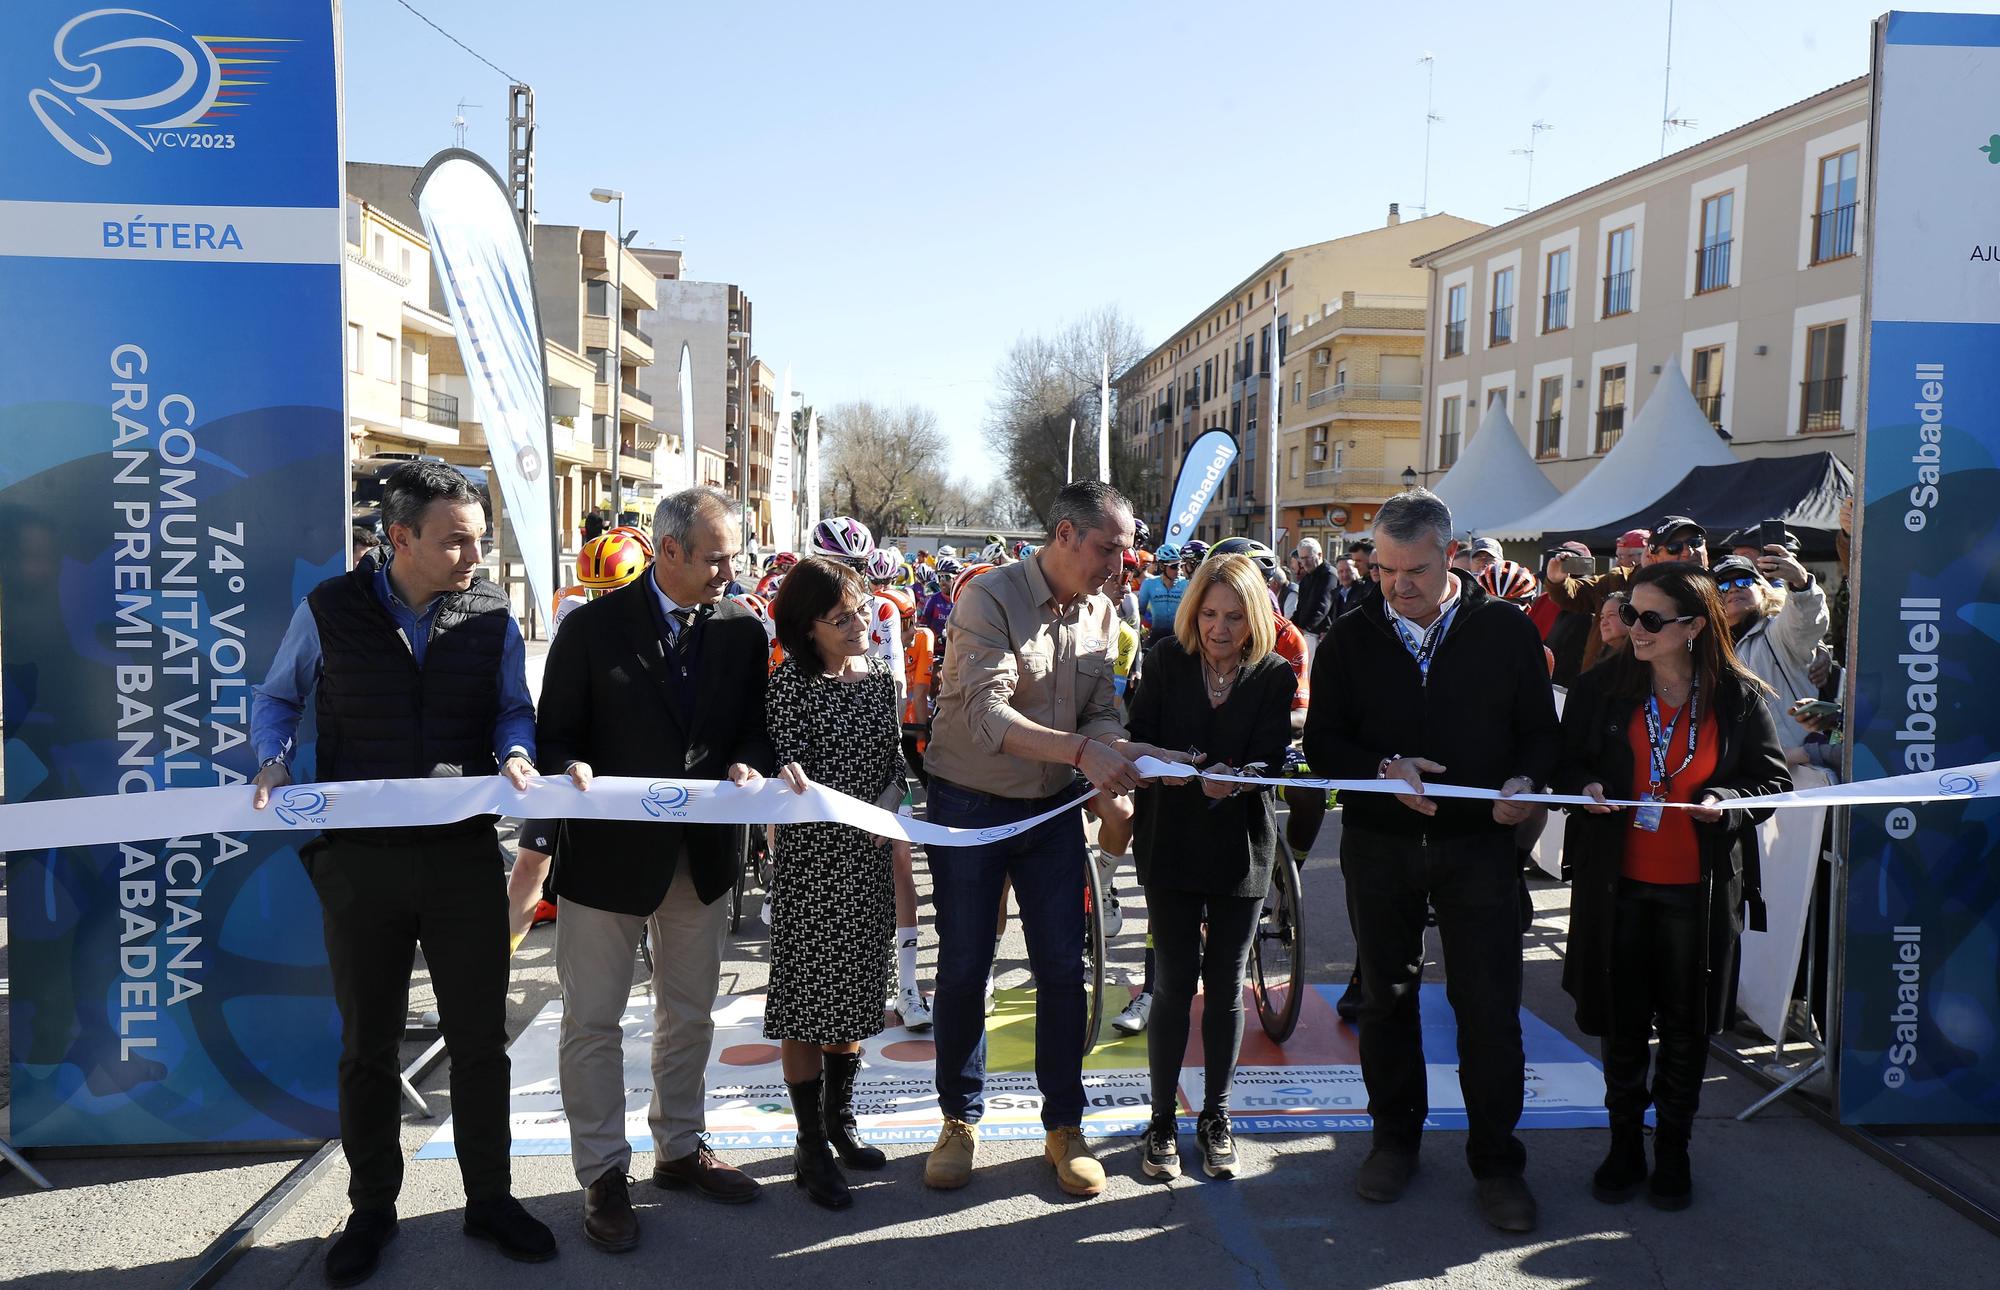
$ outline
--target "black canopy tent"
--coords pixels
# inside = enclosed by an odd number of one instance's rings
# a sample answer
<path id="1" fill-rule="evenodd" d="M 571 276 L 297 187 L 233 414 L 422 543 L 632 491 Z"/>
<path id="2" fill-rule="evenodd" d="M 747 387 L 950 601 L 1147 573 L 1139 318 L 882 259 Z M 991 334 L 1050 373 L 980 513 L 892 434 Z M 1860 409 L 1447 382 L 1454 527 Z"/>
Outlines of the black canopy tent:
<path id="1" fill-rule="evenodd" d="M 1841 505 L 1853 492 L 1853 471 L 1829 452 L 1745 460 L 1726 465 L 1698 467 L 1647 507 L 1622 519 L 1586 531 L 1544 533 L 1541 544 L 1543 550 L 1565 540 L 1579 540 L 1599 553 L 1609 553 L 1619 535 L 1633 528 L 1649 528 L 1665 515 L 1676 514 L 1695 518 L 1710 534 L 1712 557 L 1722 554 L 1714 548 L 1730 531 L 1753 526 L 1766 519 L 1779 519 L 1802 541 L 1802 559 L 1824 561 L 1834 559 Z"/>

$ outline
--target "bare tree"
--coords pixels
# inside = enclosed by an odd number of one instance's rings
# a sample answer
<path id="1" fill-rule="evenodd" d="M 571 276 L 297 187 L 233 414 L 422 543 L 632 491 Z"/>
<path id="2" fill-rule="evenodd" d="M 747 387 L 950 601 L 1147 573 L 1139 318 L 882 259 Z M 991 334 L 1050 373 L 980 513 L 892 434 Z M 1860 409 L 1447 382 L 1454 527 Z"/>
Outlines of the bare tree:
<path id="1" fill-rule="evenodd" d="M 922 485 L 944 479 L 947 446 L 934 411 L 915 405 L 885 406 L 865 400 L 837 405 L 821 420 L 827 462 L 822 471 L 822 509 L 825 514 L 846 514 L 859 520 L 877 534 L 901 531 L 910 521 Z"/>
<path id="2" fill-rule="evenodd" d="M 1076 426 L 1074 471 L 1077 477 L 1094 478 L 1104 362 L 1108 357 L 1112 378 L 1112 482 L 1133 497 L 1147 494 L 1146 463 L 1117 440 L 1117 377 L 1149 352 L 1142 335 L 1114 306 L 1107 306 L 1063 326 L 1054 334 L 1020 336 L 996 368 L 996 394 L 988 418 L 989 441 L 1005 463 L 1004 477 L 1033 519 L 1044 523 L 1055 495 L 1065 483 L 1070 454 L 1072 420 Z"/>

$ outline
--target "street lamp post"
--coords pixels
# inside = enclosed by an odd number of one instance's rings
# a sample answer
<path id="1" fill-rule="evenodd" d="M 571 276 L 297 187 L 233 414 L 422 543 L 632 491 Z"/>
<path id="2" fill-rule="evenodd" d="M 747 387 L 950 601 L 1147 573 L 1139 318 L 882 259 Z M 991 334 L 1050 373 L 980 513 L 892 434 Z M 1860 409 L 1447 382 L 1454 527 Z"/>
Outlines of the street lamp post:
<path id="1" fill-rule="evenodd" d="M 613 300 L 609 309 L 612 364 L 609 376 L 611 429 L 608 437 L 612 475 L 613 528 L 623 523 L 620 404 L 622 363 L 622 261 L 624 246 L 624 233 L 622 209 L 623 191 L 597 187 L 590 192 L 591 199 L 601 203 L 613 203 L 616 208 L 617 237 L 610 254 L 613 272 Z"/>
<path id="2" fill-rule="evenodd" d="M 1401 473 L 1401 481 L 1406 492 L 1415 489 L 1418 481 L 1417 471 L 1412 467 L 1406 467 Z"/>

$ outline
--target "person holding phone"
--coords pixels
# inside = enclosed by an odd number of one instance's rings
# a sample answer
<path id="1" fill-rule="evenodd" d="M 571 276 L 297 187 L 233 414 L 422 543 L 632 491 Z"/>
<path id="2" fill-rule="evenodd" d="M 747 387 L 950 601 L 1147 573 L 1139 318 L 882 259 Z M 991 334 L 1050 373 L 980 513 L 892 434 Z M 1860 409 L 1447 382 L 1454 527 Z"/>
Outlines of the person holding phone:
<path id="1" fill-rule="evenodd" d="M 1771 715 L 1791 766 L 1805 764 L 1804 745 L 1810 730 L 1789 718 L 1789 709 L 1802 700 L 1818 698 L 1819 688 L 1809 676 L 1815 651 L 1827 633 L 1830 617 L 1825 594 L 1813 577 L 1782 544 L 1773 543 L 1756 562 L 1737 554 L 1722 558 L 1711 569 L 1723 605 L 1732 642 L 1741 660 L 1769 687 Z"/>
<path id="2" fill-rule="evenodd" d="M 1706 531 L 1700 524 L 1687 516 L 1667 515 L 1648 531 L 1643 559 L 1636 565 L 1629 566 L 1621 559 L 1604 574 L 1586 574 L 1570 564 L 1552 562 L 1544 567 L 1548 598 L 1560 609 L 1580 612 L 1595 620 L 1610 593 L 1629 590 L 1638 569 L 1651 564 L 1688 560 L 1705 569 L 1709 564 Z M 1600 633 L 1591 633 L 1584 646 L 1579 671 L 1595 666 L 1604 651 Z M 1575 677 L 1563 670 L 1559 653 L 1557 684 L 1566 685 Z M 1620 538 L 1621 543 L 1640 531 L 1634 530 Z"/>
<path id="3" fill-rule="evenodd" d="M 1692 1197 L 1689 1142 L 1707 1060 L 1708 1036 L 1722 1029 L 1740 930 L 1763 925 L 1756 824 L 1771 812 L 1721 809 L 1731 799 L 1788 791 L 1792 786 L 1768 703 L 1768 689 L 1732 648 L 1715 582 L 1698 565 L 1675 561 L 1640 569 L 1618 614 L 1630 630 L 1630 647 L 1579 679 L 1564 707 L 1562 752 L 1553 781 L 1555 792 L 1591 798 L 1599 804 L 1571 811 L 1564 853 L 1575 874 L 1563 984 L 1576 1003 L 1577 1028 L 1601 1039 L 1611 1145 L 1592 1179 L 1592 1193 L 1607 1204 L 1630 1200 L 1643 1185 L 1659 1209 L 1685 1209 Z M 1649 1181 L 1641 1130 L 1648 1104 L 1657 1110 L 1654 1163 Z M 1649 1042 L 1657 1034 L 1658 1058 L 1649 1058 Z M 1640 803 L 1616 808 L 1606 799 Z"/>

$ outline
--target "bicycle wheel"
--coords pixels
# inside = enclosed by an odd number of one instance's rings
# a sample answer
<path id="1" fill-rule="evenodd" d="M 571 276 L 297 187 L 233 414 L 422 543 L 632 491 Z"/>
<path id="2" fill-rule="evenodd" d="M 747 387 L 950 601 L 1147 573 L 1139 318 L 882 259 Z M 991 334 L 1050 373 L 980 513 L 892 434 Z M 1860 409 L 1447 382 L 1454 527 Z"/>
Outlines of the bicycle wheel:
<path id="1" fill-rule="evenodd" d="M 1085 866 L 1084 913 L 1084 984 L 1086 995 L 1086 1028 L 1084 1050 L 1086 1054 L 1093 1050 L 1099 1039 L 1103 1017 L 1106 941 L 1103 916 L 1105 893 L 1096 861 L 1087 853 Z"/>
<path id="2" fill-rule="evenodd" d="M 1287 848 L 1280 847 L 1273 867 L 1271 888 L 1266 897 L 1253 943 L 1252 982 L 1261 1026 L 1274 1042 L 1284 1043 L 1297 1027 L 1307 984 L 1304 980 L 1302 946 L 1303 924 L 1299 869 L 1296 861 Z"/>

